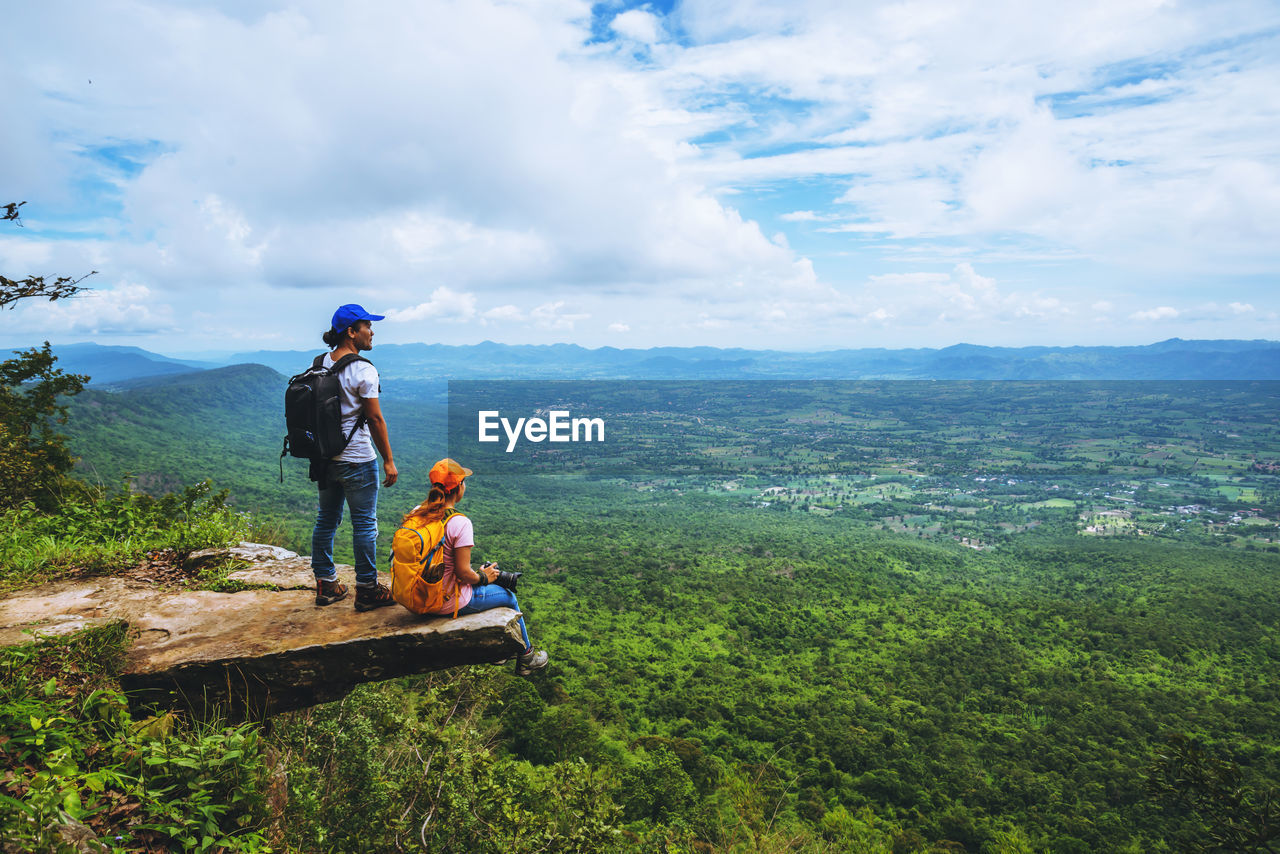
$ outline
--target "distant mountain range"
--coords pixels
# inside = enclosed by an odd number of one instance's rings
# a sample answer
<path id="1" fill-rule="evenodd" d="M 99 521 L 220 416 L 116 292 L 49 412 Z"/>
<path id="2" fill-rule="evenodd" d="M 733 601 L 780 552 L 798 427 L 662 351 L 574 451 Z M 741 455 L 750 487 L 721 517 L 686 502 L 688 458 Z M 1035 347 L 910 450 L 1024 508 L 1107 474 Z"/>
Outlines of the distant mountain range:
<path id="1" fill-rule="evenodd" d="M 98 345 L 93 343 L 66 344 L 53 347 L 58 363 L 58 367 L 66 372 L 88 375 L 93 386 L 110 386 L 134 380 L 163 377 L 222 367 L 218 362 L 202 362 L 170 358 L 135 347 Z"/>
<path id="2" fill-rule="evenodd" d="M 1176 338 L 1144 346 L 996 347 L 962 344 L 940 349 L 853 349 L 806 353 L 705 347 L 664 347 L 647 349 L 585 348 L 575 345 L 507 345 L 490 342 L 462 346 L 437 344 L 378 345 L 370 354 L 384 378 L 436 382 L 452 379 L 898 379 L 1055 380 L 1280 380 L 1280 342 L 1264 340 L 1184 340 Z M 259 351 L 238 353 L 219 362 L 176 359 L 133 347 L 74 344 L 53 347 L 62 369 L 91 376 L 91 385 L 122 388 L 143 385 L 157 378 L 240 364 L 262 364 L 284 375 L 300 372 L 319 351 Z"/>

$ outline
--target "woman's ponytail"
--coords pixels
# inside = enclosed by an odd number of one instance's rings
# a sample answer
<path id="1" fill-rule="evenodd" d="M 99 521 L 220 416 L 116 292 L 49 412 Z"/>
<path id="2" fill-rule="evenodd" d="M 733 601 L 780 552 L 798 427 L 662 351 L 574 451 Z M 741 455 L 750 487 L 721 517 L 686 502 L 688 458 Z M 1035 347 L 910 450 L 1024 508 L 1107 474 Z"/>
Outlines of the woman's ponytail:
<path id="1" fill-rule="evenodd" d="M 427 522 L 435 521 L 442 517 L 446 508 L 445 505 L 451 501 L 456 502 L 460 492 L 460 486 L 448 491 L 442 485 L 433 483 L 426 501 L 407 514 L 403 521 L 407 521 L 411 518 L 419 518 Z"/>

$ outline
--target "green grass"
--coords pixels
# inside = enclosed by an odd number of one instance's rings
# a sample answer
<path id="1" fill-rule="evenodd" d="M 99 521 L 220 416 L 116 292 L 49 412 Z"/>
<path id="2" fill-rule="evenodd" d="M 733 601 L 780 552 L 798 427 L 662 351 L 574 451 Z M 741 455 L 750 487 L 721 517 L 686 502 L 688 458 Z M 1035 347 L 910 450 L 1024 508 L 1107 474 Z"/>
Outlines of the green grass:
<path id="1" fill-rule="evenodd" d="M 1075 507 L 1075 502 L 1068 499 L 1058 498 L 1054 498 L 1036 502 L 1019 504 L 1018 506 L 1023 509 L 1040 508 L 1049 508 L 1070 509 Z"/>
<path id="2" fill-rule="evenodd" d="M 180 560 L 193 551 L 249 539 L 269 539 L 272 531 L 226 506 L 226 493 L 212 493 L 207 482 L 158 499 L 141 493 L 122 491 L 114 493 L 81 485 L 70 485 L 56 513 L 45 513 L 27 504 L 0 514 L 0 593 L 66 578 L 113 573 L 134 567 L 151 551 L 171 551 Z M 220 581 L 214 569 L 209 582 Z"/>

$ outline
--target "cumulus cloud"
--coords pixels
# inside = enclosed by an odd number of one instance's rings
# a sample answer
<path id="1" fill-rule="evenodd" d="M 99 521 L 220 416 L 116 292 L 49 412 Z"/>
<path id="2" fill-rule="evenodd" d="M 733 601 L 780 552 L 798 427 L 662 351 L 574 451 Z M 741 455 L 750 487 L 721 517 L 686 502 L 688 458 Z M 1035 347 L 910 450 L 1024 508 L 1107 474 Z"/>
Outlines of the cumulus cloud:
<path id="1" fill-rule="evenodd" d="M 3 270 L 9 271 L 10 277 L 38 275 L 37 271 L 48 269 L 53 256 L 53 247 L 49 242 L 8 238 L 0 238 L 0 263 L 4 264 Z"/>
<path id="2" fill-rule="evenodd" d="M 814 222 L 823 220 L 825 217 L 811 210 L 799 210 L 782 214 L 779 219 L 786 222 Z"/>
<path id="3" fill-rule="evenodd" d="M 1275 315 L 1255 277 L 1280 266 L 1280 157 L 1271 94 L 1280 83 L 1280 10 L 1261 0 L 1214 4 L 1125 3 L 1030 6 L 1012 0 L 841 4 L 820 0 L 685 0 L 669 12 L 566 0 L 539 2 L 412 0 L 246 4 L 231 0 L 82 4 L 57 0 L 14 6 L 0 35 L 0 111 L 24 117 L 0 142 L 0 183 L 57 214 L 0 244 L 1 269 L 102 270 L 107 290 L 142 286 L 185 317 L 201 306 L 211 289 L 241 288 L 291 306 L 367 294 L 404 322 L 440 317 L 536 333 L 609 334 L 609 316 L 642 333 L 735 344 L 782 330 L 814 344 L 840 341 L 841 324 L 918 330 L 984 328 L 1056 331 L 1075 318 L 1121 328 L 1126 320 L 1250 320 Z M 271 334 L 312 336 L 315 320 L 290 310 Z M 1210 285 L 1221 304 L 1212 311 L 1196 307 Z"/>
<path id="4" fill-rule="evenodd" d="M 172 307 L 158 300 L 151 289 L 141 284 L 121 283 L 111 288 L 87 290 L 69 298 L 52 302 L 27 302 L 20 311 L 25 323 L 34 324 L 47 333 L 138 336 L 171 331 L 176 324 Z"/>
<path id="5" fill-rule="evenodd" d="M 662 31 L 661 21 L 653 13 L 640 9 L 631 9 L 614 17 L 610 26 L 614 31 L 627 38 L 646 44 L 652 44 L 660 40 Z"/>
<path id="6" fill-rule="evenodd" d="M 1143 322 L 1159 322 L 1177 319 L 1181 316 L 1181 312 L 1177 309 L 1170 306 L 1159 306 L 1153 308 L 1134 312 L 1130 315 L 1130 319 Z"/>
<path id="7" fill-rule="evenodd" d="M 540 328 L 552 330 L 572 330 L 577 323 L 590 317 L 589 313 L 577 313 L 565 310 L 565 300 L 559 300 L 538 305 L 530 313 L 530 319 Z"/>
<path id="8" fill-rule="evenodd" d="M 665 78 L 672 89 L 706 101 L 709 88 L 740 104 L 742 88 L 769 93 L 746 119 L 722 113 L 734 141 L 719 148 L 742 148 L 744 139 L 773 152 L 744 159 L 722 150 L 707 165 L 708 174 L 722 183 L 848 177 L 844 193 L 833 193 L 845 207 L 841 230 L 911 239 L 954 235 L 976 251 L 997 235 L 1026 237 L 1025 253 L 1042 253 L 1046 241 L 1099 260 L 1152 270 L 1271 270 L 1280 259 L 1280 167 L 1275 149 L 1276 115 L 1255 107 L 1280 82 L 1274 5 L 1246 2 L 1216 11 L 1204 6 L 1153 4 L 1066 5 L 1050 10 L 1011 3 L 884 4 L 746 3 L 692 0 L 681 5 L 680 21 L 694 43 L 674 60 Z M 803 121 L 788 106 L 789 98 L 804 102 Z"/>
<path id="9" fill-rule="evenodd" d="M 1226 321 L 1241 320 L 1247 317 L 1261 318 L 1266 315 L 1257 311 L 1253 305 L 1236 301 L 1225 305 L 1215 302 L 1202 303 L 1180 312 L 1181 317 L 1190 320 L 1217 321 Z"/>
<path id="10" fill-rule="evenodd" d="M 1004 324 L 1061 319 L 1072 315 L 1078 309 L 1058 298 L 1035 292 L 1005 291 L 999 288 L 996 279 L 979 274 L 969 262 L 957 264 L 949 273 L 888 274 L 871 277 L 856 299 L 850 303 L 856 316 L 881 323 L 891 318 L 909 324 Z"/>
<path id="11" fill-rule="evenodd" d="M 10 32 L 57 34 L 62 60 L 51 62 L 36 38 L 4 45 L 14 64 L 32 69 L 18 88 L 27 101 L 46 91 L 64 105 L 45 110 L 54 133 L 73 138 L 62 158 L 85 172 L 112 173 L 129 247 L 116 248 L 111 260 L 167 287 L 203 286 L 224 276 L 306 288 L 344 281 L 383 282 L 401 302 L 421 275 L 447 277 L 466 289 L 546 285 L 569 289 L 608 283 L 660 287 L 676 279 L 721 275 L 747 276 L 762 289 L 789 275 L 797 258 L 673 165 L 670 147 L 660 129 L 662 109 L 584 45 L 587 6 L 573 2 L 540 4 L 375 2 L 358 10 L 335 0 L 237 15 L 213 6 L 173 8 L 163 2 L 78 9 L 70 21 L 57 3 L 24 7 Z M 115 140 L 158 141 L 131 174 L 120 174 L 96 151 Z M 614 26 L 630 38 L 653 42 L 662 33 L 656 16 L 633 9 L 614 18 Z M 25 173 L 42 161 L 22 148 L 0 170 L 0 177 Z M 95 75 L 92 91 L 77 81 Z M 57 195 L 52 184 L 32 191 Z"/>
<path id="12" fill-rule="evenodd" d="M 456 292 L 446 287 L 438 287 L 433 291 L 429 300 L 407 308 L 387 310 L 386 319 L 391 322 L 413 322 L 429 319 L 444 319 L 469 320 L 476 315 L 476 298 L 473 294 Z"/>
<path id="13" fill-rule="evenodd" d="M 482 316 L 485 321 L 493 321 L 497 322 L 521 320 L 525 315 L 517 306 L 510 304 L 505 304 L 485 311 Z"/>

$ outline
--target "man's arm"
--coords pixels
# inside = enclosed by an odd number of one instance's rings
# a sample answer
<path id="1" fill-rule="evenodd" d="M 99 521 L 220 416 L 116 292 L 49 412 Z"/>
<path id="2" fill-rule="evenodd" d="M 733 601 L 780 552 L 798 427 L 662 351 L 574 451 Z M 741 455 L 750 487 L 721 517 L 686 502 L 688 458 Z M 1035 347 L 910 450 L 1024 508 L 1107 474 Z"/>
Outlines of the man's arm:
<path id="1" fill-rule="evenodd" d="M 362 398 L 362 408 L 370 433 L 373 443 L 382 457 L 384 472 L 386 476 L 383 485 L 389 487 L 396 482 L 398 474 L 393 458 L 386 421 L 382 415 L 378 398 Z"/>

